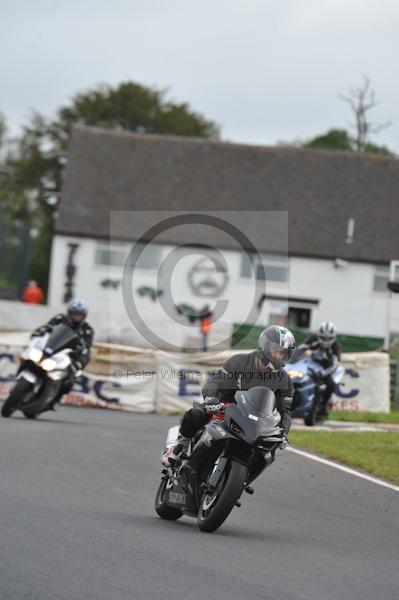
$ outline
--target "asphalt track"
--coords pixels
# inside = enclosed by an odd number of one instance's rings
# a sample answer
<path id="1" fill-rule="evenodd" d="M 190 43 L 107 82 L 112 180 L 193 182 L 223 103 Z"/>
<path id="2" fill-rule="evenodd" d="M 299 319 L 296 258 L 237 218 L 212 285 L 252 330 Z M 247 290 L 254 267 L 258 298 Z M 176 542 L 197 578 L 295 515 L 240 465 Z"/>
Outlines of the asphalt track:
<path id="1" fill-rule="evenodd" d="M 112 411 L 64 407 L 34 422 L 17 416 L 0 422 L 0 600 L 153 600 L 169 598 L 195 600 L 206 598 L 245 600 L 397 600 L 399 594 L 399 493 L 289 452 L 280 453 L 279 460 L 257 481 L 255 496 L 245 495 L 241 508 L 236 508 L 222 528 L 211 535 L 198 531 L 195 520 L 184 517 L 179 522 L 166 522 L 158 518 L 153 509 L 154 496 L 159 480 L 159 452 L 166 428 L 176 422 L 174 417 L 120 413 Z"/>

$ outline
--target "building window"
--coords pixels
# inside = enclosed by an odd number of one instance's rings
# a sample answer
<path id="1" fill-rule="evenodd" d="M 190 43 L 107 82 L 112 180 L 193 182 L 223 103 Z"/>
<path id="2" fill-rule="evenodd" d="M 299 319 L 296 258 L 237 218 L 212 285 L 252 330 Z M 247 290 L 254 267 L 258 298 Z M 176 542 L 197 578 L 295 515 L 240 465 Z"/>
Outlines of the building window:
<path id="1" fill-rule="evenodd" d="M 101 242 L 97 244 L 95 252 L 95 264 L 102 266 L 123 266 L 126 260 L 127 256 L 127 250 L 125 244 L 116 245 L 114 244 L 109 244 L 105 242 Z"/>
<path id="2" fill-rule="evenodd" d="M 136 263 L 136 268 L 151 269 L 157 270 L 161 267 L 162 253 L 162 246 L 158 244 L 146 244 Z"/>
<path id="3" fill-rule="evenodd" d="M 105 242 L 101 242 L 96 245 L 95 260 L 95 264 L 103 266 L 124 266 L 131 250 L 133 246 L 125 243 L 117 244 L 115 243 L 109 244 Z M 159 269 L 161 262 L 162 249 L 160 245 L 156 244 L 147 244 L 141 253 L 135 265 L 135 268 L 150 269 Z"/>
<path id="4" fill-rule="evenodd" d="M 288 326 L 292 326 L 297 327 L 308 329 L 310 327 L 311 315 L 311 309 L 294 307 L 289 307 L 288 312 L 288 317 L 287 322 Z"/>
<path id="5" fill-rule="evenodd" d="M 252 257 L 251 257 L 246 253 L 244 253 L 241 258 L 241 270 L 240 274 L 242 278 L 252 278 L 253 276 L 253 264 Z"/>
<path id="6" fill-rule="evenodd" d="M 251 278 L 255 275 L 257 280 L 280 282 L 288 282 L 288 260 L 285 256 L 263 255 L 259 258 L 254 256 L 249 257 L 247 254 L 243 254 L 241 262 L 241 277 L 246 278 Z"/>
<path id="7" fill-rule="evenodd" d="M 272 325 L 285 326 L 287 323 L 287 319 L 286 315 L 271 313 L 270 312 L 268 321 L 268 325 Z"/>
<path id="8" fill-rule="evenodd" d="M 387 285 L 389 278 L 389 266 L 383 265 L 377 265 L 374 272 L 373 291 L 380 292 L 387 292 Z"/>

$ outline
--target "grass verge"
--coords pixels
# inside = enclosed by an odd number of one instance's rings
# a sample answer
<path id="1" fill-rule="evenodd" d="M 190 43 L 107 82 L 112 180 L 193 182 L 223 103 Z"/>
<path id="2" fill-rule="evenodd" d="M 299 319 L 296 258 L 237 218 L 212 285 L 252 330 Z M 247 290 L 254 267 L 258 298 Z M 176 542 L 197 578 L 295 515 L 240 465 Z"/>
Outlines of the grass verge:
<path id="1" fill-rule="evenodd" d="M 345 411 L 334 411 L 330 412 L 329 419 L 333 420 L 342 421 L 381 423 L 399 423 L 399 406 L 393 406 L 390 413 L 380 413 L 356 411 L 355 412 Z"/>
<path id="2" fill-rule="evenodd" d="M 356 467 L 371 474 L 384 478 L 399 484 L 399 433 L 393 432 L 348 432 L 292 431 L 289 436 L 291 444 L 300 448 L 312 451 L 345 464 Z"/>

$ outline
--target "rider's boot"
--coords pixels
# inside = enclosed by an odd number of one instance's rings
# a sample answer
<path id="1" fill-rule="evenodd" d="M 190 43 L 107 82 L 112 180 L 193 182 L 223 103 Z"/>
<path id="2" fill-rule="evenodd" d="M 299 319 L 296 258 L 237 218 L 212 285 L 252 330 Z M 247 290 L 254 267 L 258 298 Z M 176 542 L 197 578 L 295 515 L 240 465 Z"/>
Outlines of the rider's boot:
<path id="1" fill-rule="evenodd" d="M 185 454 L 189 446 L 190 438 L 188 438 L 179 433 L 176 444 L 172 444 L 166 451 L 163 455 L 161 461 L 163 465 L 167 467 L 171 467 L 175 466 L 177 462 L 181 460 L 183 455 Z"/>

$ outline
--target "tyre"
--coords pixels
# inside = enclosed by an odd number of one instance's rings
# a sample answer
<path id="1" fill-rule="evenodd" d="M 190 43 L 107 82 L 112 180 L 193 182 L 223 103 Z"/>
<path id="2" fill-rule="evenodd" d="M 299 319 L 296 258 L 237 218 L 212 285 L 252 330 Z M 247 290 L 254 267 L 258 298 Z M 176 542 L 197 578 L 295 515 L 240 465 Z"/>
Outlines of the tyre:
<path id="1" fill-rule="evenodd" d="M 161 482 L 156 495 L 155 504 L 155 509 L 158 515 L 162 518 L 168 520 L 176 520 L 183 516 L 182 512 L 167 505 L 164 500 L 165 493 L 168 480 L 167 478 L 163 478 Z"/>
<path id="2" fill-rule="evenodd" d="M 10 417 L 17 408 L 19 403 L 23 397 L 28 391 L 31 387 L 32 384 L 24 379 L 19 379 L 16 384 L 11 391 L 8 397 L 3 404 L 1 411 L 1 415 L 5 418 Z"/>
<path id="3" fill-rule="evenodd" d="M 314 411 L 312 408 L 312 410 L 309 414 L 305 416 L 304 421 L 304 423 L 305 425 L 310 427 L 315 425 L 316 424 Z"/>
<path id="4" fill-rule="evenodd" d="M 326 421 L 328 417 L 328 413 L 326 413 L 319 411 L 316 415 L 315 420 L 315 424 L 318 425 L 323 425 L 325 421 Z"/>
<path id="5" fill-rule="evenodd" d="M 320 401 L 319 397 L 316 396 L 311 407 L 309 412 L 304 418 L 304 422 L 306 426 L 313 426 L 317 425 L 317 420 L 318 414 L 320 410 Z"/>
<path id="6" fill-rule="evenodd" d="M 304 422 L 306 426 L 310 426 L 321 425 L 325 422 L 328 416 L 328 410 L 326 413 L 323 407 L 322 401 L 316 401 L 308 415 L 304 418 Z"/>
<path id="7" fill-rule="evenodd" d="M 23 411 L 24 416 L 28 419 L 32 420 L 37 418 L 37 415 L 35 414 L 24 412 Z"/>
<path id="8" fill-rule="evenodd" d="M 221 526 L 232 510 L 241 495 L 248 471 L 246 466 L 236 461 L 232 460 L 230 463 L 230 467 L 227 465 L 216 490 L 213 493 L 205 492 L 202 497 L 200 507 L 197 518 L 197 522 L 200 529 L 205 532 L 212 532 Z"/>

